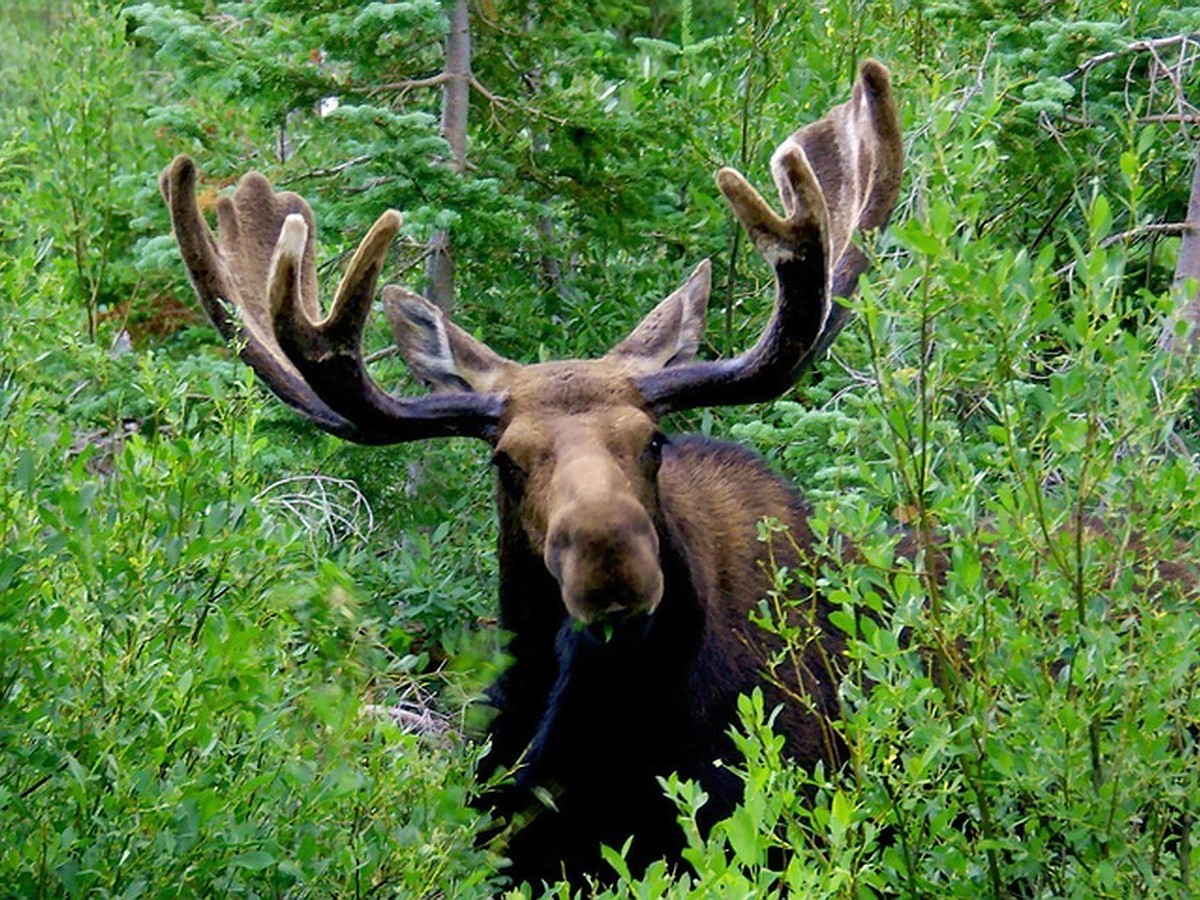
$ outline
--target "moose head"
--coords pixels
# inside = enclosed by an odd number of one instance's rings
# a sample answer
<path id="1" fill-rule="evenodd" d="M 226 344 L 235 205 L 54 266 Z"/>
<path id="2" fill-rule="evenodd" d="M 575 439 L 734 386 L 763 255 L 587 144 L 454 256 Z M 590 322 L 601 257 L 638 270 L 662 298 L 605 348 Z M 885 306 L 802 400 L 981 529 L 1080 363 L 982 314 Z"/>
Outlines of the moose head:
<path id="1" fill-rule="evenodd" d="M 196 169 L 188 157 L 176 158 L 160 179 L 182 256 L 206 313 L 277 396 L 327 432 L 362 444 L 385 444 L 448 436 L 474 436 L 493 446 L 500 522 L 501 622 L 512 634 L 512 664 L 492 695 L 501 712 L 493 726 L 491 764 L 519 767 L 518 787 L 553 782 L 561 794 L 547 826 L 518 829 L 509 848 L 518 877 L 590 871 L 597 844 L 640 832 L 643 857 L 671 851 L 673 813 L 661 807 L 653 776 L 674 770 L 712 779 L 717 813 L 737 799 L 711 768 L 724 743 L 738 693 L 756 684 L 756 661 L 747 651 L 745 613 L 765 592 L 755 541 L 756 520 L 770 514 L 803 531 L 803 503 L 744 450 L 695 439 L 669 441 L 658 424 L 672 410 L 765 401 L 787 390 L 840 329 L 845 312 L 832 298 L 851 294 L 868 260 L 852 241 L 856 231 L 883 226 L 897 199 L 902 161 L 900 132 L 887 69 L 870 60 L 863 65 L 849 100 L 783 141 L 770 160 L 782 216 L 734 169 L 719 170 L 716 182 L 775 277 L 776 297 L 769 322 L 755 346 L 733 359 L 697 360 L 712 276 L 707 260 L 603 358 L 523 365 L 501 356 L 451 322 L 438 307 L 400 285 L 382 288 L 383 305 L 400 351 L 430 396 L 400 397 L 381 390 L 368 373 L 359 347 L 389 246 L 402 223 L 398 212 L 385 211 L 361 242 L 324 316 L 318 298 L 311 209 L 294 193 L 275 193 L 264 177 L 251 172 L 215 207 L 220 238 L 213 237 L 196 203 Z M 784 718 L 795 756 L 812 761 L 827 754 L 806 709 Z M 595 622 L 640 623 L 627 647 L 587 648 L 578 635 Z M 597 768 L 613 730 L 632 728 L 642 743 L 641 757 Z M 810 672 L 803 690 L 829 693 L 831 680 Z M 496 805 L 516 821 L 530 796 Z M 675 711 L 655 725 L 665 706 Z M 830 711 L 828 697 L 813 708 Z"/>

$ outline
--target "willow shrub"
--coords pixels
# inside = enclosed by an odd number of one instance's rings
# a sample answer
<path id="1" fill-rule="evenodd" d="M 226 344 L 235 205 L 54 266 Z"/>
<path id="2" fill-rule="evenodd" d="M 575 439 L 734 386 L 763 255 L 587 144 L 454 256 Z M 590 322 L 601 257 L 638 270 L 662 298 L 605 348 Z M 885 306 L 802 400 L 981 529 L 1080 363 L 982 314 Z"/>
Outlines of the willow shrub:
<path id="1" fill-rule="evenodd" d="M 1156 340 L 1171 301 L 1130 285 L 1123 245 L 1112 238 L 1114 205 L 1139 206 L 1141 162 L 1136 144 L 1119 150 L 1122 185 L 1081 190 L 1081 230 L 1033 255 L 972 218 L 973 198 L 996 166 L 996 109 L 985 94 L 975 105 L 930 114 L 931 130 L 912 143 L 909 166 L 927 174 L 916 215 L 893 227 L 893 242 L 855 305 L 857 322 L 840 339 L 822 382 L 738 431 L 795 471 L 816 505 L 815 575 L 778 571 L 776 595 L 763 602 L 763 621 L 801 647 L 809 635 L 780 624 L 771 609 L 815 585 L 841 608 L 834 618 L 850 637 L 841 726 L 852 760 L 839 771 L 798 772 L 785 762 L 760 697 L 745 698 L 741 712 L 746 800 L 703 840 L 691 824 L 704 799 L 695 786 L 672 779 L 663 784 L 678 802 L 693 871 L 674 878 L 663 866 L 620 882 L 603 896 L 1187 896 L 1195 891 L 1200 851 L 1193 833 L 1200 717 L 1200 632 L 1195 575 L 1200 569 L 1200 469 L 1194 412 L 1199 380 L 1193 362 L 1159 351 Z M 918 538 L 916 555 L 896 554 L 903 530 Z M 846 539 L 860 548 L 853 562 L 841 562 Z M 765 525 L 762 540 L 790 539 Z"/>
<path id="2" fill-rule="evenodd" d="M 306 447 L 273 447 L 260 415 L 265 401 L 247 369 L 176 365 L 151 353 L 109 354 L 59 328 L 57 275 L 31 241 L 0 262 L 0 279 L 13 301 L 0 319 L 0 788 L 0 896 L 168 896 L 363 895 L 380 885 L 415 896 L 434 883 L 457 896 L 486 895 L 492 866 L 471 844 L 476 815 L 465 804 L 475 750 L 452 735 L 425 737 L 404 731 L 373 706 L 394 706 L 418 688 L 413 659 L 389 640 L 388 624 L 351 582 L 357 557 L 271 501 L 263 461 L 302 470 Z"/>

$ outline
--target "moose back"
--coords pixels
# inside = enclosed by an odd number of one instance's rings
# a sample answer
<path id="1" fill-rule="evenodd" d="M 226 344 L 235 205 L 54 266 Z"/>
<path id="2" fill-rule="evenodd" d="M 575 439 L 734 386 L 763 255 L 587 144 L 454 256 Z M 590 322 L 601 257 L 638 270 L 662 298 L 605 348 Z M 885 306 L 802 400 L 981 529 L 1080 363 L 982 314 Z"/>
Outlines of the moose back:
<path id="1" fill-rule="evenodd" d="M 615 347 L 599 359 L 522 365 L 502 357 L 455 325 L 433 304 L 399 285 L 382 288 L 383 305 L 400 351 L 430 396 L 402 397 L 385 392 L 369 376 L 359 347 L 387 251 L 401 224 L 399 213 L 387 210 L 364 237 L 324 316 L 318 298 L 312 213 L 305 201 L 250 172 L 216 207 L 219 238 L 212 234 L 196 203 L 196 168 L 186 156 L 175 159 L 160 179 L 183 259 L 210 319 L 275 393 L 320 428 L 353 442 L 379 444 L 458 435 L 479 438 L 492 445 L 499 521 L 500 621 L 511 636 L 511 664 L 489 694 L 497 709 L 483 774 L 502 768 L 512 776 L 484 799 L 501 825 L 514 881 L 581 877 L 601 869 L 600 844 L 629 847 L 631 865 L 678 853 L 683 835 L 656 779 L 673 771 L 699 781 L 709 796 L 706 825 L 730 812 L 740 795 L 729 737 L 738 695 L 762 685 L 792 757 L 802 764 L 838 759 L 839 741 L 828 723 L 835 713 L 841 639 L 818 596 L 799 605 L 815 638 L 783 679 L 762 678 L 772 645 L 748 620 L 748 612 L 769 589 L 757 524 L 768 516 L 786 525 L 799 548 L 811 539 L 803 501 L 753 454 L 734 445 L 697 437 L 668 438 L 658 423 L 670 411 L 768 400 L 786 391 L 841 327 L 843 310 L 832 298 L 850 295 L 868 262 L 852 242 L 856 231 L 883 226 L 897 199 L 902 164 L 901 137 L 887 69 L 870 60 L 862 66 L 849 100 L 783 141 L 770 164 L 784 214 L 776 213 L 737 171 L 722 168 L 716 182 L 775 277 L 776 297 L 770 321 L 755 346 L 733 359 L 697 361 L 711 279 L 707 260 Z"/>

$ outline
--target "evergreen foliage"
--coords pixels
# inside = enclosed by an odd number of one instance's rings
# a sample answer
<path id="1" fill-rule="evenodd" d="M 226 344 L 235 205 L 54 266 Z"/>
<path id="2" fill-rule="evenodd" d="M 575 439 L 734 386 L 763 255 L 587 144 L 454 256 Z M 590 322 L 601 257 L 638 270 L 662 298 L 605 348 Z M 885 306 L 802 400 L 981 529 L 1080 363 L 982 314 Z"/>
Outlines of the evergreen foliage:
<path id="1" fill-rule="evenodd" d="M 569 896 L 566 887 L 505 887 L 500 847 L 475 847 L 473 698 L 502 663 L 493 627 L 493 526 L 483 448 L 463 443 L 381 449 L 348 447 L 313 434 L 266 395 L 197 317 L 154 180 L 175 152 L 199 159 L 207 203 L 251 167 L 308 198 L 316 210 L 326 278 L 384 207 L 402 210 L 406 229 L 385 278 L 413 282 L 430 234 L 450 228 L 458 265 L 460 322 L 515 359 L 595 354 L 611 344 L 702 257 L 714 257 L 714 299 L 704 353 L 741 348 L 758 333 L 771 292 L 712 184 L 712 170 L 732 163 L 763 184 L 767 155 L 783 136 L 843 97 L 858 60 L 873 54 L 891 65 L 908 143 L 904 195 L 846 330 L 812 379 L 773 405 L 690 417 L 674 426 L 736 435 L 770 457 L 813 501 L 826 539 L 816 570 L 851 640 L 843 726 L 855 760 L 845 772 L 796 772 L 783 761 L 760 697 L 743 702 L 744 805 L 705 837 L 696 830 L 697 788 L 666 777 L 689 842 L 687 871 L 628 872 L 612 847 L 613 877 L 597 896 L 1187 896 L 1197 892 L 1200 613 L 1171 567 L 1200 566 L 1200 455 L 1195 362 L 1157 349 L 1192 171 L 1200 90 L 1200 7 L 1172 3 L 862 2 L 474 2 L 469 172 L 451 173 L 437 118 L 446 8 L 433 0 L 370 3 L 218 0 L 9 0 L 0 18 L 0 626 L 0 896 L 228 895 Z M 760 616 L 773 629 L 800 573 L 781 571 Z M 927 542 L 928 556 L 896 558 L 899 527 Z M 944 579 L 927 574 L 935 544 L 949 558 Z M 380 360 L 381 380 L 407 379 L 398 361 Z M 764 522 L 763 541 L 788 540 Z M 377 321 L 367 343 L 387 344 Z M 861 549 L 843 563 L 841 540 Z"/>

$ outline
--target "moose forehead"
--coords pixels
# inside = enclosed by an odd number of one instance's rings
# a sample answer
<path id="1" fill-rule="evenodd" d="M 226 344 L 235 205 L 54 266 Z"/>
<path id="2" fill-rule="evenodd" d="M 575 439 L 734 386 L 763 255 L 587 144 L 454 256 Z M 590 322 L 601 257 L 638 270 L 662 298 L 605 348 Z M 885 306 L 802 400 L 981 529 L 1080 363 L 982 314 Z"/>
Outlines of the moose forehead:
<path id="1" fill-rule="evenodd" d="M 554 414 L 578 414 L 601 409 L 622 406 L 645 407 L 644 400 L 634 384 L 626 364 L 603 358 L 595 360 L 577 360 L 555 361 L 518 367 L 507 382 L 508 407 L 512 412 Z"/>
<path id="2" fill-rule="evenodd" d="M 577 442 L 594 443 L 598 441 L 615 451 L 628 442 L 639 443 L 654 432 L 655 421 L 624 364 L 609 359 L 548 362 L 520 367 L 513 372 L 505 385 L 506 399 L 498 448 L 506 451 L 535 446 L 554 453 Z"/>

